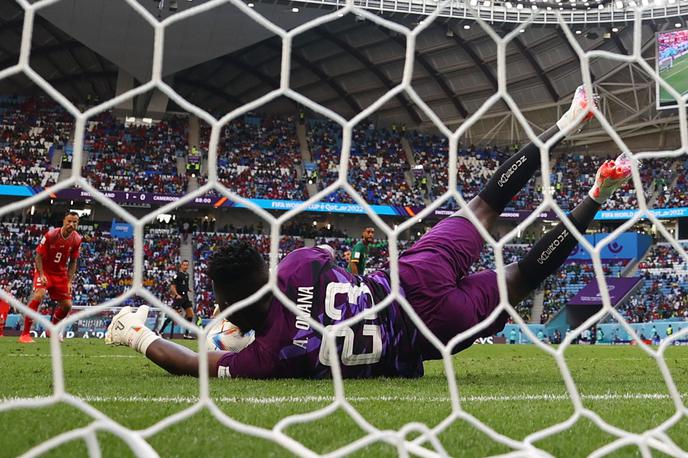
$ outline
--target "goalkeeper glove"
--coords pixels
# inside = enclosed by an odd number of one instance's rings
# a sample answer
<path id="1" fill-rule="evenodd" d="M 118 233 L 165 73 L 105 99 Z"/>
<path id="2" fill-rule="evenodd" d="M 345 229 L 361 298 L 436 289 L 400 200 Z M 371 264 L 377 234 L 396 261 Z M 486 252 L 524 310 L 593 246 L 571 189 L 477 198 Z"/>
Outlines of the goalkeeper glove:
<path id="1" fill-rule="evenodd" d="M 144 305 L 139 307 L 135 313 L 129 306 L 125 307 L 114 317 L 105 334 L 105 343 L 109 345 L 126 345 L 145 355 L 147 349 L 152 343 L 160 338 L 144 325 L 148 314 L 149 307 Z"/>

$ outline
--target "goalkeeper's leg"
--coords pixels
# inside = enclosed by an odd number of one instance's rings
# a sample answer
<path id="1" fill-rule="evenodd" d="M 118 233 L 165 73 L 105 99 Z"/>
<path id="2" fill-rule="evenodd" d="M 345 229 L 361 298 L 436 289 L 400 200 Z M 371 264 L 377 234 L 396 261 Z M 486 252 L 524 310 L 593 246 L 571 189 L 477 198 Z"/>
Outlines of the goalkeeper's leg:
<path id="1" fill-rule="evenodd" d="M 469 208 L 487 230 L 491 229 L 508 204 L 521 190 L 539 169 L 541 165 L 539 148 L 534 143 L 529 143 L 501 165 L 478 196 L 474 197 L 468 204 Z M 569 131 L 574 128 L 582 113 L 589 111 L 588 104 L 584 87 L 580 86 L 576 91 L 570 108 L 555 125 L 538 137 L 544 143 L 562 131 Z M 466 216 L 466 212 L 462 210 L 452 216 Z M 583 121 L 589 120 L 593 116 L 589 113 L 583 117 Z M 552 149 L 557 146 L 563 137 L 550 148 Z"/>
<path id="2" fill-rule="evenodd" d="M 476 228 L 468 219 L 465 210 L 460 210 L 437 224 L 400 257 L 400 269 L 414 272 L 408 274 L 409 283 L 404 286 L 408 293 L 412 282 L 411 277 L 425 277 L 429 283 L 425 282 L 419 292 L 422 297 L 430 284 L 440 296 L 447 286 L 455 287 L 455 279 L 464 277 L 471 267 L 479 258 L 485 241 Z M 490 230 L 507 204 L 540 167 L 540 152 L 534 144 L 530 143 L 513 156 L 501 166 L 482 192 L 468 203 L 469 209 L 486 229 Z M 559 127 L 554 126 L 539 137 L 545 142 L 559 131 Z M 432 273 L 447 272 L 450 277 L 444 278 Z"/>
<path id="3" fill-rule="evenodd" d="M 506 273 L 510 304 L 516 304 L 522 300 L 542 283 L 544 279 L 556 271 L 565 261 L 578 243 L 566 226 L 562 222 L 553 229 L 545 234 L 519 262 L 507 266 Z M 629 180 L 631 175 L 631 165 L 624 153 L 614 161 L 606 161 L 598 170 L 595 182 L 587 197 L 567 216 L 576 229 L 583 234 L 594 219 L 595 215 L 602 205 L 613 193 L 617 189 Z"/>
<path id="4" fill-rule="evenodd" d="M 458 334 L 478 325 L 491 315 L 500 302 L 496 271 L 488 270 L 467 276 L 456 283 L 456 276 L 448 275 L 442 283 L 436 283 L 442 279 L 444 270 L 437 264 L 442 262 L 442 253 L 439 251 L 425 258 L 410 259 L 410 266 L 405 256 L 400 258 L 400 275 L 407 298 L 421 318 L 430 329 L 442 342 L 447 343 Z M 536 289 L 545 278 L 558 270 L 576 246 L 577 240 L 561 222 L 557 227 L 545 234 L 519 262 L 506 266 L 505 271 L 509 303 L 515 306 Z M 567 216 L 580 233 L 584 233 L 604 201 L 630 177 L 630 166 L 619 159 L 606 162 L 599 169 L 595 184 L 588 196 Z M 457 352 L 471 345 L 476 338 L 491 336 L 502 330 L 508 319 L 508 314 L 504 312 L 482 330 L 474 332 L 453 348 L 453 352 Z M 426 339 L 420 338 L 419 343 L 424 359 L 436 359 L 442 356 Z M 466 239 L 471 234 L 461 234 Z M 472 236 L 479 238 L 479 233 Z"/>

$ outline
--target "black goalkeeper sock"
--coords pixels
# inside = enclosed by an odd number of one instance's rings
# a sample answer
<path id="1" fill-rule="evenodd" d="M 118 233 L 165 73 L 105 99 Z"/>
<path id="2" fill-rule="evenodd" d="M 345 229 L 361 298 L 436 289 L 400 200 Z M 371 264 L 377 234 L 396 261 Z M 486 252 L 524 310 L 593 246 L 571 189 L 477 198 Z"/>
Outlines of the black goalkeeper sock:
<path id="1" fill-rule="evenodd" d="M 491 208 L 497 212 L 502 213 L 507 204 L 513 199 L 540 168 L 540 150 L 534 143 L 529 143 L 500 166 L 479 195 Z M 544 143 L 560 131 L 556 125 L 539 136 Z M 557 145 L 555 143 L 550 151 Z"/>
<path id="2" fill-rule="evenodd" d="M 562 221 L 553 229 L 545 234 L 518 263 L 521 274 L 525 277 L 532 289 L 536 289 L 544 279 L 556 271 L 566 260 L 578 242 Z M 601 206 L 587 195 L 584 200 L 568 215 L 570 220 L 583 235 Z"/>

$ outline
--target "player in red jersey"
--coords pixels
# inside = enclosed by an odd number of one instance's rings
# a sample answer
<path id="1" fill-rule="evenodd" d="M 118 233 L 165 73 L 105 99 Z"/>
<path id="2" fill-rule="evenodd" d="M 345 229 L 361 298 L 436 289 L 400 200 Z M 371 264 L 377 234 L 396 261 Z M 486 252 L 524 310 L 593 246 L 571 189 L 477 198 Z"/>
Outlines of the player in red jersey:
<path id="1" fill-rule="evenodd" d="M 8 303 L 0 298 L 0 337 L 4 335 L 4 330 L 6 322 L 10 307 Z"/>
<path id="2" fill-rule="evenodd" d="M 76 273 L 77 263 L 82 238 L 76 231 L 79 221 L 79 215 L 74 212 L 69 212 L 64 216 L 62 228 L 53 228 L 45 234 L 36 250 L 35 269 L 33 280 L 33 294 L 28 306 L 33 310 L 37 310 L 47 291 L 58 304 L 52 318 L 52 323 L 56 324 L 69 314 L 72 304 L 72 282 Z M 26 343 L 33 342 L 30 332 L 33 320 L 26 315 L 19 342 Z"/>

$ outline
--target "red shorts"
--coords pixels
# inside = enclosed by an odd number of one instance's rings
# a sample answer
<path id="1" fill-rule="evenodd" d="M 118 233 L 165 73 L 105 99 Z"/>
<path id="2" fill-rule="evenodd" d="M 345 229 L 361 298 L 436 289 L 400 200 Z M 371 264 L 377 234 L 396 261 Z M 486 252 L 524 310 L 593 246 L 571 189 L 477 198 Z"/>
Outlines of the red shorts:
<path id="1" fill-rule="evenodd" d="M 37 271 L 34 271 L 33 284 L 34 289 L 44 288 L 47 289 L 51 299 L 58 301 L 63 300 L 71 300 L 72 298 L 68 288 L 69 282 L 67 274 L 53 274 L 46 272 L 45 275 L 47 279 L 47 285 L 42 283 Z"/>

